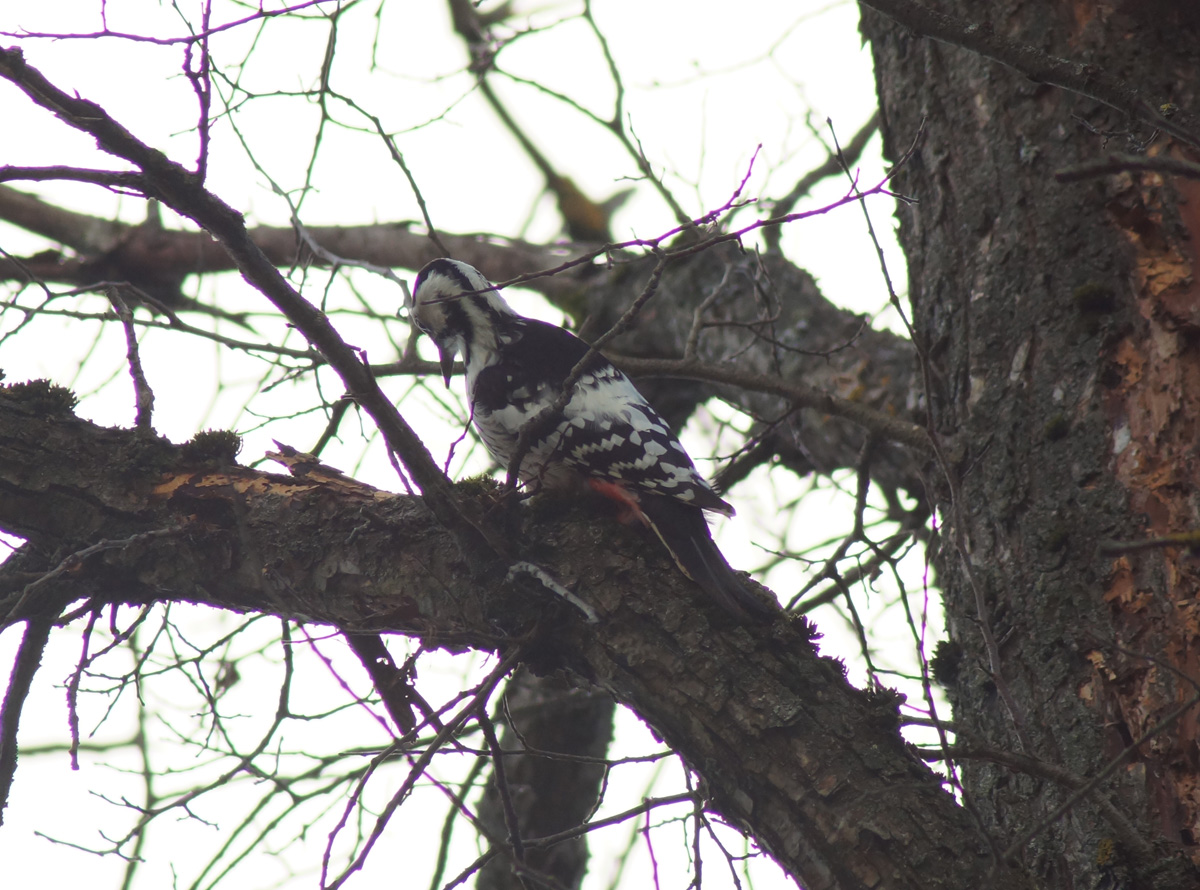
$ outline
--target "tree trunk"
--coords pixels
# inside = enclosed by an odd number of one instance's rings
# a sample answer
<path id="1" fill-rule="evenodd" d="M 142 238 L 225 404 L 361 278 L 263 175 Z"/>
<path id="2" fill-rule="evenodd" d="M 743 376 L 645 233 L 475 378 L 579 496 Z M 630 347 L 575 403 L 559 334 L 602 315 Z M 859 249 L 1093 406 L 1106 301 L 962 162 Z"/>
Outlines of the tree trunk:
<path id="1" fill-rule="evenodd" d="M 925 122 L 923 142 L 894 184 L 919 203 L 900 206 L 901 239 L 908 258 L 913 321 L 944 466 L 929 482 L 945 527 L 938 561 L 951 641 L 938 666 L 952 698 L 959 742 L 984 758 L 1012 752 L 1058 768 L 1048 771 L 1028 760 L 964 758 L 960 764 L 966 799 L 1004 847 L 1012 845 L 1044 887 L 1195 887 L 1200 836 L 1195 707 L 1197 687 L 1197 569 L 1184 546 L 1120 552 L 1109 543 L 1189 531 L 1197 526 L 1195 446 L 1200 398 L 1195 238 L 1200 235 L 1200 184 L 1151 172 L 1125 172 L 1060 183 L 1054 174 L 1114 151 L 1196 159 L 1196 152 L 1088 97 L 1044 85 L 958 46 L 921 38 L 897 22 L 864 8 L 862 27 L 873 48 L 886 144 L 892 158 L 901 156 Z M 1126 81 L 1158 109 L 1163 99 L 1194 110 L 1200 85 L 1200 9 L 1192 3 L 971 3 L 946 0 L 938 9 L 982 26 L 959 42 L 1011 38 Z M 1060 810 L 1074 791 L 1121 755 L 1125 759 L 1064 815 Z"/>

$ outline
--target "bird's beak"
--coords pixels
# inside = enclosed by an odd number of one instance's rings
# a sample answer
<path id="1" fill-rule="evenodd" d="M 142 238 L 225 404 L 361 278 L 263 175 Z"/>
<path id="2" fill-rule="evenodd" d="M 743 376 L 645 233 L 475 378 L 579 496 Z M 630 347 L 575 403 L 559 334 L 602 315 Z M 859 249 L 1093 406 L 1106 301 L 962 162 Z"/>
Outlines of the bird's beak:
<path id="1" fill-rule="evenodd" d="M 442 372 L 446 387 L 449 388 L 452 374 L 455 355 L 455 349 L 444 347 L 440 344 L 437 344 Z"/>

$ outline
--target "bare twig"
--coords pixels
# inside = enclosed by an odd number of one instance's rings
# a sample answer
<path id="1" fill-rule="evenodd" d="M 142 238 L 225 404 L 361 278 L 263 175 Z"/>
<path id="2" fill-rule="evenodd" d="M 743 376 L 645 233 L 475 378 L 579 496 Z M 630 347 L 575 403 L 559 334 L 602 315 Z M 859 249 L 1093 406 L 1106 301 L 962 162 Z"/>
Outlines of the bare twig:
<path id="1" fill-rule="evenodd" d="M 393 159 L 401 169 L 408 181 L 419 207 L 426 226 L 427 236 L 443 256 L 451 255 L 433 223 L 424 197 L 417 183 L 402 154 L 397 147 L 393 138 L 385 132 L 382 123 L 376 115 L 368 115 L 380 136 L 384 141 Z"/>
<path id="2" fill-rule="evenodd" d="M 1200 164 L 1178 158 L 1163 156 L 1150 157 L 1120 154 L 1111 154 L 1106 157 L 1060 170 L 1054 174 L 1056 181 L 1064 183 L 1082 181 L 1100 176 L 1114 174 L 1128 171 L 1162 173 L 1200 180 Z"/>
<path id="3" fill-rule="evenodd" d="M 594 624 L 598 622 L 599 618 L 595 610 L 588 604 L 558 582 L 543 569 L 535 564 L 527 561 L 517 561 L 511 565 L 507 576 L 510 581 L 521 573 L 533 578 L 544 587 L 582 612 L 589 624 Z"/>
<path id="4" fill-rule="evenodd" d="M 774 202 L 773 211 L 777 214 L 786 214 L 822 180 L 841 172 L 847 166 L 852 166 L 857 163 L 870 139 L 875 135 L 879 127 L 879 114 L 877 110 L 840 151 L 830 152 L 824 162 L 811 170 L 797 181 L 788 194 Z M 768 250 L 778 249 L 781 230 L 777 228 L 764 230 L 763 238 Z"/>
<path id="5" fill-rule="evenodd" d="M 1154 850 L 1127 817 L 1100 789 L 1095 781 L 1086 779 L 1056 765 L 1012 751 L 972 744 L 954 744 L 920 752 L 921 758 L 931 762 L 943 761 L 949 757 L 965 760 L 983 760 L 996 763 L 1029 775 L 1048 779 L 1065 787 L 1075 790 L 1087 789 L 1092 799 L 1117 834 L 1122 845 L 1139 859 L 1146 860 Z"/>
<path id="6" fill-rule="evenodd" d="M 493 765 L 493 782 L 501 801 L 505 824 L 508 833 L 507 842 L 511 848 L 513 859 L 517 865 L 523 865 L 526 860 L 519 819 L 512 798 L 504 762 L 504 754 L 490 716 L 487 712 L 486 700 L 480 700 L 476 715 L 476 720 L 483 734 Z"/>
<path id="7" fill-rule="evenodd" d="M 403 735 L 413 732 L 417 726 L 413 711 L 414 697 L 416 693 L 406 672 L 397 667 L 386 647 L 379 633 L 346 631 L 344 637 L 370 676 L 374 687 L 392 719 Z"/>
<path id="8" fill-rule="evenodd" d="M 199 143 L 197 152 L 196 171 L 199 180 L 203 182 L 207 173 L 210 136 L 210 122 L 209 118 L 212 93 L 209 47 L 209 42 L 211 15 L 211 0 L 205 0 L 201 13 L 201 31 L 197 41 L 186 43 L 184 54 L 184 74 L 192 85 L 198 103 L 197 130 Z M 199 59 L 195 58 L 197 47 Z"/>
<path id="9" fill-rule="evenodd" d="M 185 36 L 169 38 L 154 37 L 143 34 L 116 31 L 105 28 L 99 31 L 85 32 L 0 32 L 0 36 L 24 38 L 38 38 L 58 40 L 93 40 L 99 38 L 113 38 L 165 46 L 196 43 L 212 35 L 233 29 L 252 22 L 288 15 L 323 4 L 335 4 L 340 0 L 308 0 L 297 4 L 276 9 L 260 9 L 251 15 Z"/>
<path id="10" fill-rule="evenodd" d="M 458 790 L 451 795 L 451 805 L 443 823 L 434 872 L 430 881 L 429 890 L 439 890 L 445 872 L 453 830 L 464 807 L 466 798 L 470 794 L 488 762 L 487 757 L 479 756 L 472 765 L 467 775 L 460 784 Z"/>
<path id="11" fill-rule="evenodd" d="M 135 427 L 148 431 L 152 429 L 152 416 L 154 401 L 153 392 L 146 378 L 141 362 L 136 330 L 134 326 L 132 312 L 120 295 L 118 287 L 109 288 L 107 295 L 117 312 L 125 333 L 127 352 L 126 358 L 134 389 L 136 410 L 135 419 Z"/>
<path id="12" fill-rule="evenodd" d="M 613 354 L 609 356 L 616 365 L 630 375 L 676 377 L 730 385 L 752 391 L 776 395 L 799 407 L 812 409 L 825 414 L 841 417 L 877 434 L 883 439 L 901 443 L 924 455 L 932 454 L 932 445 L 928 434 L 923 427 L 852 400 L 846 399 L 774 376 L 749 373 L 725 365 L 673 359 L 652 359 Z"/>
<path id="13" fill-rule="evenodd" d="M 1024 832 L 1004 851 L 1004 860 L 1017 856 L 1032 839 L 1057 821 L 1083 799 L 1093 794 L 1101 784 L 1128 760 L 1141 746 L 1172 726 L 1189 710 L 1200 703 L 1200 691 L 1169 713 L 1139 738 L 1135 740 L 1113 758 L 1094 776 L 1080 787 L 1057 808 Z"/>
<path id="14" fill-rule="evenodd" d="M 75 181 L 125 189 L 142 193 L 146 186 L 144 178 L 140 173 L 128 171 L 112 171 L 63 166 L 27 167 L 7 165 L 0 167 L 0 182 L 15 181 Z"/>

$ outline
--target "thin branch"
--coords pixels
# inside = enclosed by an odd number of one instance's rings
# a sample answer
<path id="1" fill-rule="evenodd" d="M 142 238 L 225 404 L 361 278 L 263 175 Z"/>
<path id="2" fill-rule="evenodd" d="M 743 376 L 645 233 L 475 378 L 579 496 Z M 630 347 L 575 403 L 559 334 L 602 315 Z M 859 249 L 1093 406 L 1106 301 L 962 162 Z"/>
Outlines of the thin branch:
<path id="1" fill-rule="evenodd" d="M 363 665 L 394 723 L 399 727 L 402 735 L 413 733 L 417 726 L 413 711 L 413 696 L 417 690 L 412 688 L 406 673 L 397 667 L 386 647 L 380 634 L 376 633 L 348 631 L 343 636 Z"/>
<path id="2" fill-rule="evenodd" d="M 127 348 L 127 362 L 134 389 L 135 399 L 135 426 L 139 429 L 148 431 L 152 429 L 152 415 L 154 403 L 154 394 L 146 378 L 141 361 L 136 330 L 133 323 L 133 314 L 120 295 L 119 288 L 109 288 L 108 297 L 115 308 L 124 330 Z"/>
<path id="3" fill-rule="evenodd" d="M 609 47 L 607 40 L 594 19 L 591 0 L 585 0 L 583 16 L 601 48 L 615 89 L 614 112 L 608 126 L 638 166 L 641 172 L 653 185 L 665 203 L 669 206 L 678 222 L 687 225 L 688 215 L 662 181 L 661 177 L 656 176 L 639 140 L 631 139 L 625 128 L 626 115 L 624 106 L 625 90 L 623 78 Z"/>
<path id="4" fill-rule="evenodd" d="M 948 744 L 936 749 L 920 749 L 920 757 L 929 762 L 943 761 L 949 758 L 983 760 L 996 763 L 1029 775 L 1048 779 L 1073 790 L 1087 789 L 1092 799 L 1119 837 L 1122 846 L 1144 862 L 1153 855 L 1153 847 L 1147 842 L 1125 814 L 1101 791 L 1093 780 L 1086 779 L 1059 766 L 1016 752 L 971 744 Z"/>
<path id="5" fill-rule="evenodd" d="M 1193 179 L 1200 179 L 1200 164 L 1178 158 L 1162 156 L 1150 157 L 1119 154 L 1111 154 L 1103 158 L 1057 171 L 1054 175 L 1056 181 L 1064 183 L 1082 181 L 1100 176 L 1120 173 L 1128 171 L 1162 173 Z"/>
<path id="6" fill-rule="evenodd" d="M 1189 710 L 1200 703 L 1200 692 L 1198 692 L 1169 713 L 1161 720 L 1123 750 L 1057 808 L 1024 832 L 1005 850 L 1003 858 L 1007 859 L 1017 856 L 1032 839 L 1057 821 L 1083 799 L 1093 794 L 1099 786 L 1132 756 L 1141 746 L 1172 726 Z"/>
<path id="7" fill-rule="evenodd" d="M 506 829 L 508 833 L 507 842 L 510 847 L 515 865 L 525 865 L 525 850 L 521 834 L 520 821 L 512 797 L 504 762 L 504 752 L 496 735 L 494 726 L 486 707 L 486 700 L 481 700 L 476 715 L 476 721 L 482 732 L 493 763 L 493 784 L 500 798 Z"/>
<path id="8" fill-rule="evenodd" d="M 857 164 L 870 139 L 879 131 L 879 114 L 878 109 L 857 132 L 840 152 L 829 152 L 824 162 L 811 170 L 797 181 L 788 194 L 774 202 L 773 210 L 777 214 L 786 214 L 821 181 L 843 171 L 844 167 Z M 781 233 L 779 228 L 765 230 L 763 236 L 766 245 L 769 250 L 778 250 Z"/>
<path id="9" fill-rule="evenodd" d="M 9 683 L 0 710 L 0 826 L 4 825 L 3 819 L 16 769 L 18 752 L 17 741 L 21 712 L 29 694 L 33 678 L 41 664 L 41 659 L 54 624 L 54 616 L 40 615 L 29 619 L 15 659 Z"/>
<path id="10" fill-rule="evenodd" d="M 486 757 L 478 756 L 456 791 L 451 794 L 451 804 L 443 823 L 434 872 L 428 890 L 439 890 L 449 856 L 449 850 L 454 828 L 458 821 L 458 817 L 465 806 L 466 797 L 470 794 L 488 762 Z"/>
<path id="11" fill-rule="evenodd" d="M 131 190 L 141 194 L 146 186 L 145 178 L 139 172 L 125 171 L 112 171 L 73 167 L 60 165 L 54 166 L 35 167 L 7 165 L 0 167 L 0 182 L 17 181 L 75 181 Z"/>
<path id="12" fill-rule="evenodd" d="M 325 3 L 330 4 L 339 3 L 343 0 L 309 0 L 301 3 L 272 10 L 260 9 L 254 14 L 183 37 L 161 38 L 140 34 L 116 31 L 105 28 L 99 31 L 82 33 L 76 32 L 59 32 L 1 31 L 0 36 L 20 38 L 37 38 L 57 40 L 93 40 L 99 38 L 113 38 L 165 46 L 196 43 L 216 34 L 253 22 L 291 14 Z"/>
<path id="13" fill-rule="evenodd" d="M 497 684 L 517 664 L 520 648 L 514 648 L 513 652 L 503 659 L 477 689 L 475 693 L 459 712 L 446 721 L 444 726 L 426 750 L 417 758 L 405 780 L 378 816 L 370 834 L 355 857 L 332 882 L 325 881 L 332 840 L 332 834 L 326 849 L 321 885 L 324 890 L 337 890 L 356 872 L 362 868 L 371 850 L 382 835 L 383 830 L 394 813 L 409 795 L 415 785 L 444 744 L 454 736 L 468 719 L 475 714 L 481 702 L 486 702 Z M 388 752 L 376 759 L 381 762 Z"/>
<path id="14" fill-rule="evenodd" d="M 197 129 L 199 142 L 197 154 L 196 167 L 197 176 L 202 183 L 206 179 L 210 139 L 210 113 L 212 93 L 211 68 L 211 58 L 209 52 L 209 41 L 211 14 L 211 0 L 205 0 L 201 14 L 202 25 L 201 35 L 197 41 L 186 43 L 184 55 L 184 74 L 192 85 L 198 104 Z M 193 53 L 199 46 L 199 60 L 193 68 Z"/>
<path id="15" fill-rule="evenodd" d="M 932 445 L 927 431 L 921 426 L 872 408 L 866 405 L 777 377 L 746 372 L 725 365 L 674 359 L 653 359 L 611 354 L 610 359 L 620 368 L 631 375 L 674 377 L 724 384 L 752 391 L 776 395 L 797 406 L 846 419 L 888 440 L 898 442 L 924 455 L 932 454 Z"/>
<path id="16" fill-rule="evenodd" d="M 423 194 L 405 160 L 403 155 L 396 146 L 393 138 L 385 132 L 382 123 L 376 115 L 368 115 L 380 136 L 384 141 L 393 159 L 401 169 L 409 183 L 411 189 L 417 202 L 426 226 L 427 236 L 443 256 L 451 255 L 433 223 Z"/>

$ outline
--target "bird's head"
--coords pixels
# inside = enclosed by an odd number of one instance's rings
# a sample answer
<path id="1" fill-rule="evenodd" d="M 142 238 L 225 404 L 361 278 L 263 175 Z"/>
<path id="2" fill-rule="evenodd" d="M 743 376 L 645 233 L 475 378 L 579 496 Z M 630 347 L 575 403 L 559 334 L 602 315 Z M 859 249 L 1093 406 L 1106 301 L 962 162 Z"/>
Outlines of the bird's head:
<path id="1" fill-rule="evenodd" d="M 485 362 L 487 355 L 497 349 L 499 332 L 506 321 L 517 317 L 491 283 L 475 268 L 465 263 L 447 258 L 439 258 L 428 263 L 417 275 L 411 294 L 411 318 L 420 330 L 431 338 L 438 350 L 444 379 L 448 387 L 455 358 L 461 352 L 466 363 L 470 364 L 473 356 Z"/>

